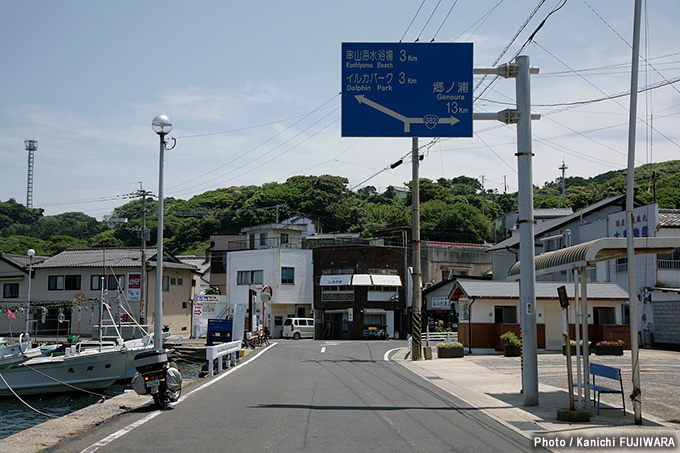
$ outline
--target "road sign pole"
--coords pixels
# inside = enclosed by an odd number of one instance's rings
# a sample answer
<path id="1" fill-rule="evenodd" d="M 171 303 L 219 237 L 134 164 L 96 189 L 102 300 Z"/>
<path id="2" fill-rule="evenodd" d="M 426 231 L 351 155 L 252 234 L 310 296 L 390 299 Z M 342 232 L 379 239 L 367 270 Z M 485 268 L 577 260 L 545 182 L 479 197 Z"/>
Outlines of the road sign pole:
<path id="1" fill-rule="evenodd" d="M 418 138 L 413 136 L 412 141 L 412 232 L 413 252 L 413 293 L 412 316 L 412 361 L 421 360 L 421 321 L 422 303 L 420 259 L 420 228 L 419 173 L 419 159 Z"/>

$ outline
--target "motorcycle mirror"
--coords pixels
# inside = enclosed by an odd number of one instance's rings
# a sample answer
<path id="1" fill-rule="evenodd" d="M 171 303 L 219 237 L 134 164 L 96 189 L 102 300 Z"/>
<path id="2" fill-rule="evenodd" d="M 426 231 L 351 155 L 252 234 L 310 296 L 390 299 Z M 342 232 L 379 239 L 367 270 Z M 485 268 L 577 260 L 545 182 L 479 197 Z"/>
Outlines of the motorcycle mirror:
<path id="1" fill-rule="evenodd" d="M 180 336 L 177 340 L 178 345 L 179 344 L 183 342 L 183 337 Z"/>
<path id="2" fill-rule="evenodd" d="M 149 338 L 148 336 L 144 336 L 142 339 L 142 341 L 143 345 L 147 346 L 149 342 Z"/>

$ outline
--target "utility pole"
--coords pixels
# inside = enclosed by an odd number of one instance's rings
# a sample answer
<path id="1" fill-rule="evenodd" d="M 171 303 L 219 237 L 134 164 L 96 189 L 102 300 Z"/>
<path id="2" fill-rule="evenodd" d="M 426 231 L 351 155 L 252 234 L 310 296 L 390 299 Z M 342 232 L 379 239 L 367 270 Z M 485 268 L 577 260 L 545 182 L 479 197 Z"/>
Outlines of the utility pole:
<path id="1" fill-rule="evenodd" d="M 142 227 L 141 231 L 138 231 L 138 235 L 141 239 L 141 271 L 140 300 L 141 319 L 140 320 L 143 325 L 146 320 L 148 310 L 147 301 L 145 295 L 146 265 L 146 256 L 145 251 L 147 242 L 149 239 L 149 231 L 146 227 L 146 215 L 147 217 L 146 200 L 147 196 L 153 196 L 152 192 L 143 190 L 142 182 L 139 182 L 140 188 L 131 194 L 133 197 L 142 197 Z"/>
<path id="2" fill-rule="evenodd" d="M 420 247 L 420 220 L 419 173 L 419 155 L 418 138 L 413 136 L 412 141 L 412 215 L 413 271 L 413 283 L 412 326 L 412 360 L 416 361 L 421 359 L 421 322 L 422 300 L 421 284 Z"/>
<path id="3" fill-rule="evenodd" d="M 485 215 L 485 190 L 485 176 L 483 173 L 480 178 L 481 178 L 482 196 L 482 214 Z"/>
<path id="4" fill-rule="evenodd" d="M 565 172 L 568 168 L 565 164 L 564 160 L 563 159 L 562 164 L 559 168 L 562 172 L 562 181 L 561 179 L 562 185 L 562 193 L 561 197 L 558 201 L 558 207 L 560 207 L 560 201 L 565 198 L 566 193 L 565 176 Z"/>
<path id="5" fill-rule="evenodd" d="M 635 150 L 637 111 L 637 101 L 639 58 L 641 0 L 635 0 L 634 15 L 633 41 L 629 119 L 628 157 L 626 203 L 626 217 L 625 221 L 628 232 L 627 237 L 627 248 L 630 318 L 631 351 L 632 367 L 632 378 L 633 390 L 630 396 L 633 402 L 635 424 L 642 425 L 642 419 L 638 334 L 637 299 L 636 292 L 634 239 L 633 228 L 634 190 Z"/>

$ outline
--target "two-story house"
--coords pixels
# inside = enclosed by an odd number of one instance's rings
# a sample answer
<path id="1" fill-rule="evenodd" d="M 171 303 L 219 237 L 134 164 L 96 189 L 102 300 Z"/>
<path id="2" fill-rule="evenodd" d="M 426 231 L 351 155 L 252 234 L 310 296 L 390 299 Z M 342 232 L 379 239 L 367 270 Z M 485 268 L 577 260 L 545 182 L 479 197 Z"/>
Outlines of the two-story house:
<path id="1" fill-rule="evenodd" d="M 146 249 L 146 263 L 141 263 L 141 251 L 137 248 L 113 248 L 109 249 L 83 249 L 67 250 L 32 265 L 33 275 L 30 300 L 29 333 L 40 335 L 60 335 L 79 334 L 88 336 L 99 323 L 99 309 L 102 299 L 110 308 L 116 322 L 130 322 L 129 316 L 153 326 L 155 291 L 155 249 Z M 163 259 L 164 273 L 162 285 L 163 297 L 163 324 L 168 326 L 172 334 L 189 335 L 191 323 L 191 304 L 195 283 L 195 266 L 183 263 L 166 251 Z M 27 305 L 27 291 L 26 297 L 16 302 Z"/>

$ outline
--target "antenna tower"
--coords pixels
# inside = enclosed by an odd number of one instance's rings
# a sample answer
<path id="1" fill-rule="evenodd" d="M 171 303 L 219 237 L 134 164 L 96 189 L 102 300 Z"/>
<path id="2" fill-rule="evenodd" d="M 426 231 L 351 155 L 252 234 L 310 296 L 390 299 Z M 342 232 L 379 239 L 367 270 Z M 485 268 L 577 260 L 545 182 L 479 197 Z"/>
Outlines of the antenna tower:
<path id="1" fill-rule="evenodd" d="M 34 163 L 34 152 L 38 149 L 38 144 L 37 140 L 25 140 L 25 148 L 28 153 L 28 169 L 27 188 L 26 209 L 33 209 L 33 185 Z"/>

